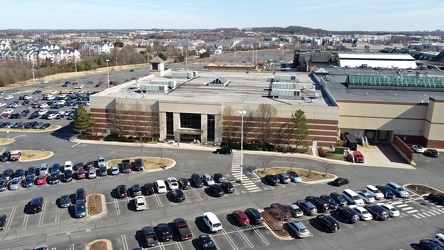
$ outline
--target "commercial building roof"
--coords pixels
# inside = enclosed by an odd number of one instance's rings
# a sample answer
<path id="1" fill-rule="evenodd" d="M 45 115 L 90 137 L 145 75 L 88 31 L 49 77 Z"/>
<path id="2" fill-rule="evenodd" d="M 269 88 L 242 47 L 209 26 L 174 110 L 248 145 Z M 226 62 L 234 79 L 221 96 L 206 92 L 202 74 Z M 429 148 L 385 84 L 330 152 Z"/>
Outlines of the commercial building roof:
<path id="1" fill-rule="evenodd" d="M 407 54 L 397 54 L 377 53 L 338 53 L 338 57 L 341 59 L 363 59 L 361 60 L 370 59 L 391 60 L 397 60 L 401 59 L 406 60 L 411 60 L 415 61 L 413 57 Z"/>

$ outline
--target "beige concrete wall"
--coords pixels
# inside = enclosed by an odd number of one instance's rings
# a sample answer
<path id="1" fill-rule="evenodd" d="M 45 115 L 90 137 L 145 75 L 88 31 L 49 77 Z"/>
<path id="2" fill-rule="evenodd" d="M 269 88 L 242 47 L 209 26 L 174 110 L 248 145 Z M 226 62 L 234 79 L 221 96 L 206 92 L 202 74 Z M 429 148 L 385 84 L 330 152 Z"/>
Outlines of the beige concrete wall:
<path id="1" fill-rule="evenodd" d="M 386 130 L 393 131 L 397 134 L 412 135 L 423 135 L 424 129 L 424 124 L 427 112 L 427 105 L 407 104 L 370 103 L 351 103 L 338 101 L 340 107 L 339 112 L 339 128 L 360 129 Z"/>
<path id="2" fill-rule="evenodd" d="M 427 111 L 427 120 L 425 124 L 424 133 L 425 137 L 430 141 L 437 141 L 444 142 L 444 101 L 431 99 L 429 101 L 429 107 Z"/>

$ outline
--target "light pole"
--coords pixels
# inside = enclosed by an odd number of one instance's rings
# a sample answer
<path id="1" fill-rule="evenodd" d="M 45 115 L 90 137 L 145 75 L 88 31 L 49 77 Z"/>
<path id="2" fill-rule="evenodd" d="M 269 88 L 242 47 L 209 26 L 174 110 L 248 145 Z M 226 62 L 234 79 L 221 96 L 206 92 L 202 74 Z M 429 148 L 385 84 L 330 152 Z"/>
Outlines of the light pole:
<path id="1" fill-rule="evenodd" d="M 115 62 L 116 60 L 116 68 L 118 66 L 117 63 L 118 58 L 116 56 Z"/>
<path id="2" fill-rule="evenodd" d="M 35 70 L 33 65 L 32 70 L 33 84 L 35 84 L 35 74 L 34 72 Z"/>
<path id="3" fill-rule="evenodd" d="M 109 59 L 106 59 L 107 67 L 107 86 L 109 87 L 110 80 L 109 79 L 109 72 L 108 67 Z"/>
<path id="4" fill-rule="evenodd" d="M 244 116 L 246 113 L 246 111 L 244 110 L 242 111 L 238 111 L 238 112 L 241 116 L 241 151 L 240 168 L 240 183 L 242 183 L 243 165 L 243 146 L 244 128 Z"/>

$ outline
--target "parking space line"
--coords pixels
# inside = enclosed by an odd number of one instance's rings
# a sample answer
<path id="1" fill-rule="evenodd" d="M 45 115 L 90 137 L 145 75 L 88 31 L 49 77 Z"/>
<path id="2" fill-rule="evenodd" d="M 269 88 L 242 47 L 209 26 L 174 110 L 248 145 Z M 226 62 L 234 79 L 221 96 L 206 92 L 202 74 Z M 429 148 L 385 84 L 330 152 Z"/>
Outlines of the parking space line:
<path id="1" fill-rule="evenodd" d="M 192 187 L 191 189 L 194 193 L 198 199 L 198 201 L 202 201 L 203 199 L 202 198 L 198 193 L 195 188 Z"/>
<path id="2" fill-rule="evenodd" d="M 240 194 L 236 188 L 234 191 L 234 192 L 237 196 L 238 195 Z"/>
<path id="3" fill-rule="evenodd" d="M 17 206 L 14 206 L 11 211 L 9 218 L 5 226 L 4 230 L 7 231 L 10 229 L 12 222 L 13 219 L 17 208 Z"/>
<path id="4" fill-rule="evenodd" d="M 123 250 L 129 250 L 129 248 L 126 237 L 125 235 L 121 235 L 122 244 L 123 246 Z"/>
<path id="5" fill-rule="evenodd" d="M 213 237 L 209 234 L 208 234 L 213 241 L 214 245 L 215 243 L 216 249 L 223 249 L 219 247 Z M 194 234 L 193 233 L 193 235 L 194 235 Z"/>
<path id="6" fill-rule="evenodd" d="M 163 242 L 159 242 L 159 245 L 160 249 L 165 250 L 165 246 L 164 246 Z"/>
<path id="7" fill-rule="evenodd" d="M 27 223 L 29 218 L 29 214 L 25 214 L 25 215 L 22 225 L 22 230 L 26 229 Z"/>
<path id="8" fill-rule="evenodd" d="M 227 219 L 233 224 L 235 228 L 238 233 L 245 241 L 250 248 L 254 248 L 254 246 L 248 238 L 244 233 L 243 230 L 242 230 L 237 226 L 235 220 L 234 222 L 231 218 Z"/>
<path id="9" fill-rule="evenodd" d="M 366 225 L 367 224 L 363 221 L 359 221 L 362 225 Z"/>
<path id="10" fill-rule="evenodd" d="M 224 229 L 221 230 L 222 233 L 225 237 L 234 250 L 239 250 L 230 237 L 228 237 L 228 235 Z"/>
<path id="11" fill-rule="evenodd" d="M 277 184 L 283 188 L 287 187 L 286 186 L 282 184 L 278 183 L 280 184 Z"/>
<path id="12" fill-rule="evenodd" d="M 120 210 L 119 206 L 118 201 L 115 197 L 114 199 L 114 203 L 116 211 L 116 214 L 119 215 L 120 214 Z"/>
<path id="13" fill-rule="evenodd" d="M 42 210 L 39 217 L 39 223 L 38 225 L 40 228 L 43 224 L 44 214 L 46 210 L 46 203 L 44 203 L 43 206 Z"/>
<path id="14" fill-rule="evenodd" d="M 54 223 L 55 221 L 55 224 L 58 224 L 60 219 L 60 211 L 57 211 L 56 214 L 55 219 Z"/>
<path id="15" fill-rule="evenodd" d="M 261 232 L 257 229 L 260 228 L 253 225 L 250 225 L 253 229 L 254 231 L 261 239 L 266 245 L 268 245 L 271 243 L 260 233 Z M 263 227 L 264 226 L 260 227 L 263 228 Z"/>
<path id="16" fill-rule="evenodd" d="M 159 197 L 157 193 L 154 193 L 154 196 L 159 206 L 159 207 L 163 207 L 163 206 L 162 202 L 161 202 Z"/>
<path id="17" fill-rule="evenodd" d="M 405 211 L 410 214 L 413 213 L 419 212 L 419 211 L 415 209 L 416 210 Z"/>

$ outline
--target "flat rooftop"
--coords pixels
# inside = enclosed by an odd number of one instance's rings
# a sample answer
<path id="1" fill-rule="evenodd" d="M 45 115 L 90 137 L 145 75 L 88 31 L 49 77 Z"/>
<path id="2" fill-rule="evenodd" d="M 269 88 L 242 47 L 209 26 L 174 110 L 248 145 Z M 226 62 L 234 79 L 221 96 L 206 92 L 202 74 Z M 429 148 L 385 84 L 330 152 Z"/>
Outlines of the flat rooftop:
<path id="1" fill-rule="evenodd" d="M 191 103 L 246 103 L 259 104 L 264 103 L 275 104 L 328 106 L 321 95 L 319 98 L 312 98 L 303 100 L 299 99 L 271 98 L 267 97 L 270 86 L 270 79 L 274 78 L 274 73 L 253 72 L 211 71 L 198 71 L 199 77 L 191 79 L 166 78 L 154 77 L 151 79 L 176 80 L 176 89 L 172 90 L 166 94 L 162 92 L 155 92 L 137 93 L 133 87 L 137 86 L 137 81 L 131 81 L 117 86 L 96 94 L 96 96 L 110 96 L 124 98 L 143 98 L 184 103 L 188 102 Z M 309 77 L 307 72 L 291 72 L 296 75 L 300 86 L 305 88 L 307 92 L 316 91 L 315 84 Z M 211 82 L 220 77 L 224 78 L 230 81 L 226 87 L 222 84 L 211 84 Z M 275 74 L 289 74 L 291 73 L 279 72 Z"/>
<path id="2" fill-rule="evenodd" d="M 336 100 L 352 100 L 373 101 L 396 102 L 408 102 L 427 103 L 430 97 L 437 99 L 444 99 L 444 92 L 434 91 L 422 91 L 400 90 L 374 89 L 347 89 L 345 83 L 348 74 L 359 75 L 383 75 L 392 76 L 399 75 L 397 70 L 386 69 L 382 70 L 366 69 L 355 69 L 333 68 L 329 68 L 323 67 L 329 71 L 329 75 L 331 80 L 327 81 L 327 87 Z M 401 71 L 401 74 L 414 76 L 418 71 L 421 75 L 427 72 L 428 76 L 437 76 L 444 77 L 444 72 L 434 69 L 436 70 L 405 70 Z"/>

